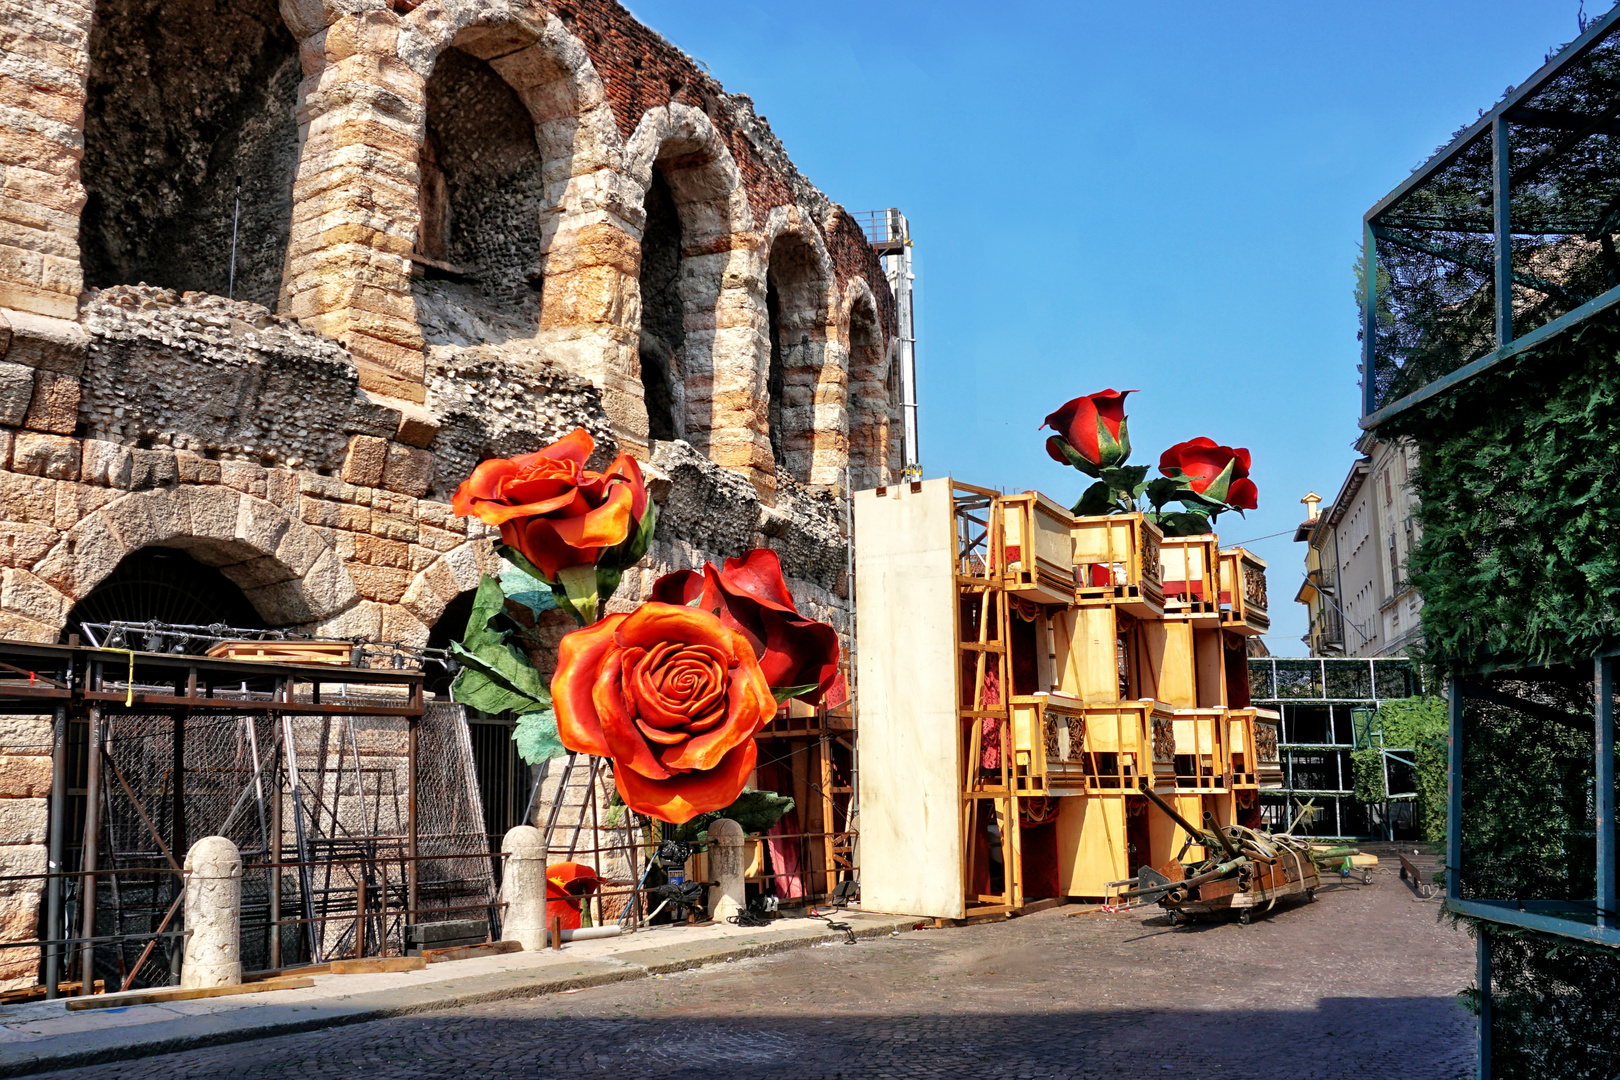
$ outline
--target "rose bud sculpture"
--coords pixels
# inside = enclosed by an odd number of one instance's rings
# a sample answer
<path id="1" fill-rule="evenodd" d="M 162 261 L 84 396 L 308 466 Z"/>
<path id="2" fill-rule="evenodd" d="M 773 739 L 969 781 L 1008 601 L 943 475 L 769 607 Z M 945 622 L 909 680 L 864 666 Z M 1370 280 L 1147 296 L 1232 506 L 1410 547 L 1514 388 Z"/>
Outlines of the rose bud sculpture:
<path id="1" fill-rule="evenodd" d="M 748 640 L 708 610 L 648 601 L 629 614 L 617 613 L 562 638 L 551 689 L 560 740 L 570 751 L 612 757 L 616 787 L 629 809 L 676 825 L 699 814 L 727 807 L 739 797 L 758 757 L 753 735 L 776 713 L 777 702 Z"/>
<path id="2" fill-rule="evenodd" d="M 652 600 L 694 606 L 703 611 L 716 612 L 725 625 L 743 634 L 753 648 L 770 686 L 779 698 L 797 697 L 809 704 L 819 704 L 838 676 L 839 643 L 833 626 L 801 616 L 786 585 L 776 552 L 757 548 L 741 559 L 727 559 L 722 570 L 706 564 L 702 573 L 686 570 L 663 576 L 652 586 Z"/>
<path id="3" fill-rule="evenodd" d="M 1160 458 L 1159 469 L 1165 476 L 1182 484 L 1182 493 L 1191 492 L 1198 502 L 1217 513 L 1229 507 L 1240 511 L 1257 508 L 1257 488 L 1249 478 L 1250 455 L 1247 449 L 1222 446 L 1207 437 L 1200 437 L 1171 446 Z"/>
<path id="4" fill-rule="evenodd" d="M 1068 464 L 1091 476 L 1099 476 L 1102 469 L 1116 467 L 1129 459 L 1130 445 L 1124 409 L 1125 398 L 1135 390 L 1117 391 L 1109 389 L 1071 400 L 1046 417 L 1042 426 L 1052 428 L 1057 434 L 1047 438 L 1047 449 L 1050 456 L 1061 463 Z"/>
<path id="5" fill-rule="evenodd" d="M 475 517 L 500 530 L 503 557 L 549 585 L 583 625 L 595 621 L 599 599 L 612 594 L 624 569 L 636 563 L 645 552 L 657 520 L 636 461 L 625 453 L 616 457 L 604 473 L 584 468 L 595 446 L 593 437 L 581 427 L 539 451 L 509 459 L 491 459 L 480 463 L 451 499 L 455 514 Z"/>

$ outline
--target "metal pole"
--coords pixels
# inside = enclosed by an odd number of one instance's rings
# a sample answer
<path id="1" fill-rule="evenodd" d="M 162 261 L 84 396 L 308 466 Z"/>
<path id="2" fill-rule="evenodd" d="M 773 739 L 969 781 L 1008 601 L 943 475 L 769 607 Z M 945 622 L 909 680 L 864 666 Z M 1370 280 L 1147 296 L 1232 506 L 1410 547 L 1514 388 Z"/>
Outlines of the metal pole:
<path id="1" fill-rule="evenodd" d="M 1491 1080 L 1491 1030 L 1493 1018 L 1492 997 L 1492 966 L 1487 923 L 1477 923 L 1477 957 L 1479 989 L 1479 1008 L 1477 1037 L 1478 1073 L 1479 1080 Z M 1448 872 L 1448 883 L 1452 878 Z"/>
<path id="2" fill-rule="evenodd" d="M 1377 323 L 1376 304 L 1377 254 L 1376 239 L 1370 222 L 1364 224 L 1364 265 L 1362 367 L 1363 416 L 1371 415 L 1377 408 L 1376 361 L 1377 357 L 1376 340 Z"/>
<path id="3" fill-rule="evenodd" d="M 174 857 L 183 861 L 189 848 L 186 823 L 184 749 L 185 727 L 185 712 L 179 711 L 173 715 L 172 765 L 171 851 L 176 853 Z M 170 941 L 169 966 L 172 976 L 179 976 L 184 952 L 184 939 L 177 938 Z M 171 901 L 179 895 L 184 883 L 181 875 L 171 875 L 173 886 Z"/>
<path id="4" fill-rule="evenodd" d="M 1620 924 L 1620 913 L 1616 912 L 1615 733 L 1614 700 L 1614 657 L 1599 657 L 1596 661 L 1595 683 L 1596 693 L 1596 803 L 1597 847 L 1596 890 L 1598 927 L 1607 928 Z"/>
<path id="5" fill-rule="evenodd" d="M 406 924 L 413 923 L 418 917 L 418 866 L 416 861 L 418 854 L 418 749 L 420 717 L 409 717 L 408 723 L 407 765 L 408 773 L 407 830 L 407 907 Z"/>
<path id="6" fill-rule="evenodd" d="M 84 872 L 81 888 L 81 934 L 86 939 L 81 947 L 80 962 L 81 991 L 87 995 L 94 992 L 94 951 L 96 888 L 95 876 L 97 857 L 101 771 L 102 716 L 98 705 L 89 708 L 89 727 L 85 825 L 82 868 Z M 93 684 L 100 689 L 100 666 L 98 662 Z"/>
<path id="7" fill-rule="evenodd" d="M 1511 222 L 1510 224 L 1511 184 L 1508 122 L 1500 113 L 1492 121 L 1493 159 L 1493 218 L 1495 237 L 1495 273 L 1496 343 L 1499 349 L 1509 344 L 1513 338 Z"/>
<path id="8" fill-rule="evenodd" d="M 47 936 L 53 943 L 63 938 L 62 878 L 53 876 L 62 872 L 67 791 L 66 760 L 67 723 L 65 707 L 59 706 L 55 711 L 52 763 L 53 773 L 49 818 L 48 872 L 53 875 L 47 884 Z M 46 999 L 58 998 L 61 977 L 61 945 L 47 945 L 45 952 Z"/>
<path id="9" fill-rule="evenodd" d="M 241 177 L 237 175 L 235 183 L 235 207 L 233 213 L 233 223 L 228 284 L 228 299 L 234 299 L 234 283 L 239 222 Z"/>
<path id="10" fill-rule="evenodd" d="M 1459 678 L 1453 676 L 1449 690 L 1448 788 L 1447 851 L 1446 860 L 1446 890 L 1448 900 L 1460 900 L 1460 876 L 1462 864 L 1462 816 L 1463 812 L 1462 769 L 1464 747 L 1463 726 L 1463 697 Z"/>
<path id="11" fill-rule="evenodd" d="M 269 968 L 277 969 L 281 968 L 281 902 L 282 820 L 283 809 L 282 776 L 278 761 L 273 773 L 270 834 L 267 845 L 270 855 L 269 886 L 268 891 L 270 932 L 269 949 Z"/>

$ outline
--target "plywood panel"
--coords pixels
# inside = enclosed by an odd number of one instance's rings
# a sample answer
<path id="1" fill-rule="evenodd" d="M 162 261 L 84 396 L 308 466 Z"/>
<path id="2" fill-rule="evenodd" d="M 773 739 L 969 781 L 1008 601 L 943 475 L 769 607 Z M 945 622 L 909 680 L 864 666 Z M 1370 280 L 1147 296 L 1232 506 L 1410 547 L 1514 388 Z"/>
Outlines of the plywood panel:
<path id="1" fill-rule="evenodd" d="M 1102 897 L 1108 883 L 1129 877 L 1124 797 L 1068 797 L 1061 800 L 1058 821 L 1058 853 L 1060 886 L 1065 895 L 1079 897 Z"/>
<path id="2" fill-rule="evenodd" d="M 1068 613 L 1072 628 L 1069 659 L 1070 677 L 1065 679 L 1064 692 L 1087 703 L 1111 703 L 1120 700 L 1115 612 L 1112 606 L 1094 606 L 1075 609 Z"/>
<path id="3" fill-rule="evenodd" d="M 1201 708 L 1222 707 L 1227 703 L 1225 681 L 1225 661 L 1223 635 L 1221 630 L 1194 630 L 1194 640 L 1196 660 L 1196 692 L 1197 706 Z"/>
<path id="4" fill-rule="evenodd" d="M 859 774 L 862 905 L 865 910 L 960 919 L 964 914 L 960 821 L 960 750 L 957 736 L 953 511 L 950 480 L 925 481 L 915 493 L 910 484 L 854 494 Z"/>

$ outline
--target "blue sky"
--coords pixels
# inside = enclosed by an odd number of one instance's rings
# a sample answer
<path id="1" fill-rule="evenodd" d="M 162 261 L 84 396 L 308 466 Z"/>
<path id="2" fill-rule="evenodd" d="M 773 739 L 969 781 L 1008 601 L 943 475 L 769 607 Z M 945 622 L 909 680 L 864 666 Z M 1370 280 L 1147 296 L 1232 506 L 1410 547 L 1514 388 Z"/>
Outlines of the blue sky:
<path id="1" fill-rule="evenodd" d="M 804 173 L 850 210 L 899 206 L 911 220 L 917 268 L 922 459 L 926 474 L 1015 490 L 1037 488 L 1066 503 L 1077 497 L 1083 477 L 1044 456 L 1041 417 L 1069 397 L 1107 387 L 1138 390 L 1128 409 L 1136 462 L 1154 462 L 1164 447 L 1201 434 L 1252 450 L 1260 509 L 1221 520 L 1223 542 L 1286 534 L 1247 545 L 1270 561 L 1274 654 L 1301 655 L 1305 616 L 1294 602 L 1304 549 L 1290 540 L 1309 488 L 1331 499 L 1355 456 L 1358 349 L 1352 279 L 1363 213 L 1462 126 L 1541 65 L 1547 49 L 1576 37 L 1578 0 L 1200 4 L 779 2 L 632 0 L 633 13 L 708 66 L 730 91 L 750 94 Z"/>

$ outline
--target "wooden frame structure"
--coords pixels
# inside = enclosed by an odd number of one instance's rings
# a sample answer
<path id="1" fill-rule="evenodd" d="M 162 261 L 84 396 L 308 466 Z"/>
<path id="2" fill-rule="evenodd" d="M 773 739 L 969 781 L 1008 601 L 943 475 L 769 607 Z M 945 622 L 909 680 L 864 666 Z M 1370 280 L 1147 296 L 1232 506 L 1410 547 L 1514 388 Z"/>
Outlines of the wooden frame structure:
<path id="1" fill-rule="evenodd" d="M 1177 857 L 1187 836 L 1142 794 L 1149 787 L 1189 820 L 1258 824 L 1258 799 L 1236 793 L 1278 783 L 1275 731 L 1247 701 L 1247 682 L 1229 686 L 1228 657 L 1264 620 L 1264 564 L 1239 548 L 1220 554 L 1215 535 L 1167 538 L 1142 513 L 1077 518 L 1035 491 L 1010 496 L 941 478 L 854 494 L 857 600 L 862 897 L 867 908 L 952 919 L 1008 913 L 1047 897 L 1099 897 L 1143 863 L 1159 866 Z M 1235 582 L 1258 573 L 1257 586 L 1224 603 L 1217 586 L 1228 562 Z M 1269 729 L 1271 758 L 1258 751 Z"/>

